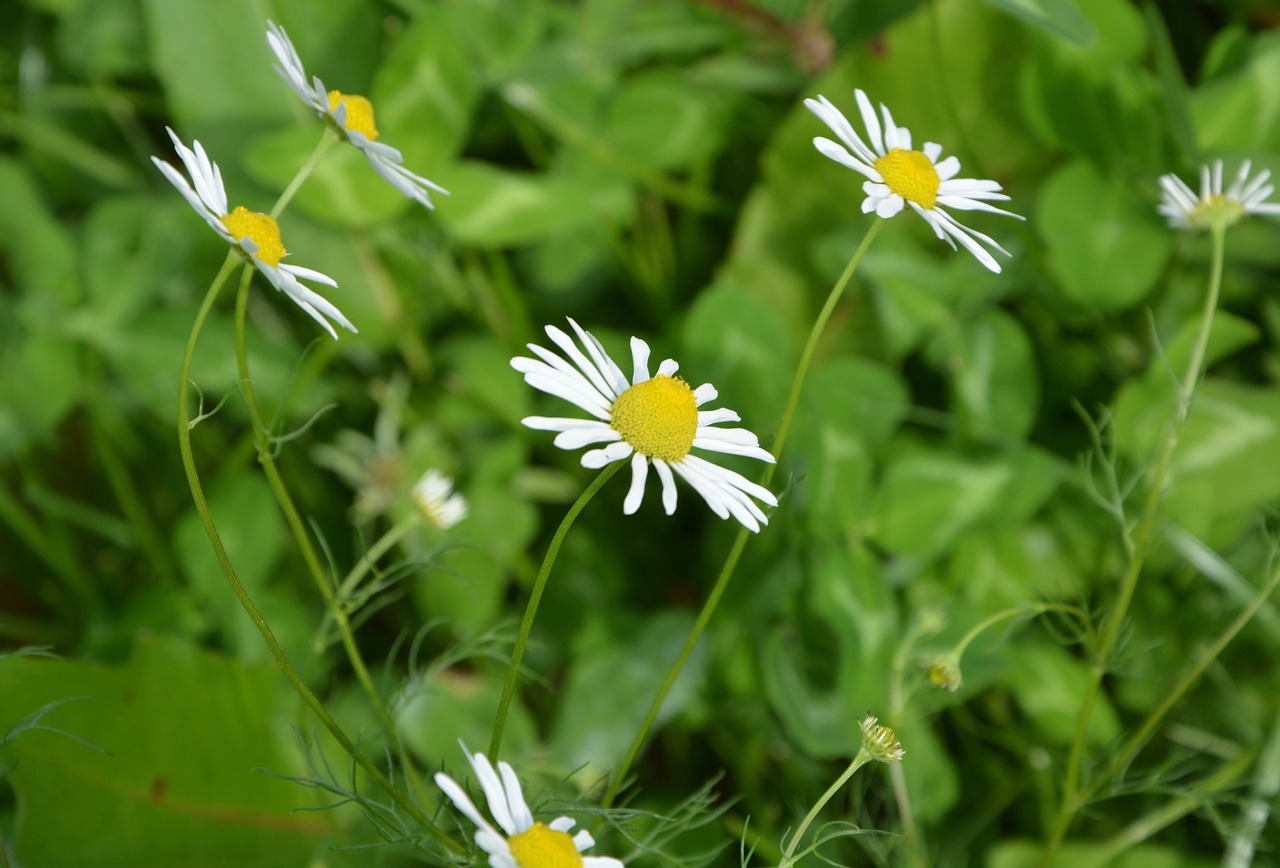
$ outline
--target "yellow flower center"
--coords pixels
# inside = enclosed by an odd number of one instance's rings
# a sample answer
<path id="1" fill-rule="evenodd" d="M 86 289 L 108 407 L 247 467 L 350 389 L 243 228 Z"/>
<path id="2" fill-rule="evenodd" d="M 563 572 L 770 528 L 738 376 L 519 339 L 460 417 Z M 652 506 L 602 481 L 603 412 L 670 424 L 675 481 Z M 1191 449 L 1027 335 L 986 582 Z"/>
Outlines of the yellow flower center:
<path id="1" fill-rule="evenodd" d="M 1188 215 L 1188 222 L 1195 228 L 1205 230 L 1212 228 L 1216 224 L 1221 223 L 1224 228 L 1231 226 L 1246 216 L 1247 212 L 1240 202 L 1221 194 L 1211 194 L 1201 199 Z"/>
<path id="2" fill-rule="evenodd" d="M 327 94 L 331 112 L 336 110 L 340 102 L 345 105 L 346 111 L 345 129 L 360 132 L 370 140 L 376 140 L 379 134 L 375 124 L 374 111 L 371 102 L 365 97 L 357 95 L 346 94 L 334 89 Z"/>
<path id="3" fill-rule="evenodd" d="M 249 211 L 243 206 L 237 206 L 230 214 L 221 218 L 223 224 L 237 242 L 248 236 L 257 246 L 256 258 L 265 264 L 275 268 L 287 252 L 282 243 L 280 230 L 277 222 L 267 214 Z"/>
<path id="4" fill-rule="evenodd" d="M 941 180 L 932 162 L 924 152 L 895 148 L 875 162 L 874 166 L 892 192 L 927 209 L 933 208 L 936 202 Z"/>
<path id="5" fill-rule="evenodd" d="M 513 857 L 519 868 L 581 868 L 582 859 L 570 835 L 564 832 L 553 830 L 541 822 L 537 822 L 527 830 L 509 838 L 508 843 Z"/>
<path id="6" fill-rule="evenodd" d="M 610 426 L 621 434 L 622 438 L 644 456 L 677 463 L 689 453 L 697 428 L 697 405 L 693 391 L 685 381 L 678 377 L 659 375 L 649 380 L 631 386 L 614 401 L 611 411 Z"/>

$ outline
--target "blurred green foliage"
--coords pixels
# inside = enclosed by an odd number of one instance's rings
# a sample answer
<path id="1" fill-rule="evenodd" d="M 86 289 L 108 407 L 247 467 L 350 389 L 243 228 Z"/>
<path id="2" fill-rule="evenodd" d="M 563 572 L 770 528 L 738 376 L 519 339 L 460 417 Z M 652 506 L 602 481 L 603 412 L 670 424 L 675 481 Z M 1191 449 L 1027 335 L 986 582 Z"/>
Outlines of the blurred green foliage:
<path id="1" fill-rule="evenodd" d="M 327 157 L 280 221 L 292 259 L 338 280 L 329 297 L 361 330 L 333 343 L 259 279 L 249 297 L 255 390 L 279 423 L 282 471 L 340 579 L 386 529 L 412 513 L 409 487 L 430 466 L 456 477 L 472 516 L 447 536 L 418 527 L 401 541 L 356 634 L 424 777 L 486 743 L 511 634 L 551 532 L 591 475 L 519 419 L 560 405 L 524 387 L 507 360 L 569 314 L 624 360 L 627 337 L 640 334 L 696 384 L 707 380 L 767 446 L 814 313 L 867 228 L 858 177 L 817 154 L 810 140 L 827 132 L 800 102 L 821 92 L 854 117 L 853 87 L 890 106 L 898 123 L 960 157 L 964 176 L 998 179 L 1027 223 L 978 215 L 967 221 L 1014 253 L 995 276 L 905 215 L 884 228 L 824 336 L 775 483 L 781 496 L 636 766 L 631 806 L 667 816 L 717 774 L 722 815 L 647 854 L 604 829 L 596 851 L 639 864 L 737 863 L 740 835 L 766 859 L 858 748 L 857 718 L 870 710 L 896 729 L 907 755 L 900 770 L 927 865 L 1032 866 L 1051 822 L 1089 664 L 1078 625 L 1057 615 L 1001 623 L 969 648 L 958 694 L 931 689 L 919 662 L 1007 607 L 1055 600 L 1104 614 L 1125 563 L 1117 520 L 1098 499 L 1112 470 L 1132 520 L 1189 351 L 1209 264 L 1206 240 L 1169 231 L 1155 213 L 1158 175 L 1219 157 L 1280 173 L 1280 21 L 1262 0 L 1131 4 L 1122 0 L 761 1 L 510 0 L 23 0 L 4 7 L 0 61 L 0 646 L 51 645 L 67 659 L 0 658 L 0 733 L 56 700 L 44 723 L 66 733 L 24 732 L 0 746 L 0 842 L 14 865 L 417 864 L 408 845 L 341 850 L 380 841 L 353 807 L 312 814 L 325 798 L 266 774 L 309 775 L 291 725 L 349 786 L 346 760 L 303 710 L 228 591 L 190 503 L 172 428 L 182 346 L 223 247 L 153 168 L 149 156 L 174 161 L 164 127 L 202 143 L 221 167 L 232 202 L 265 211 L 318 142 L 322 126 L 275 75 L 264 35 L 268 17 L 288 28 L 310 75 L 373 100 L 381 133 L 411 168 L 450 189 L 430 213 L 402 198 L 345 145 Z M 1174 463 L 1154 551 L 1087 742 L 1099 758 L 1139 721 L 1254 594 L 1272 562 L 1272 515 L 1280 496 L 1279 226 L 1254 219 L 1232 231 L 1208 374 Z M 571 798 L 617 765 L 723 560 L 732 534 L 685 489 L 670 519 L 652 491 L 637 516 L 621 515 L 625 485 L 614 479 L 572 529 L 542 604 L 505 750 L 536 794 Z M 1138 757 L 1079 818 L 1060 866 L 1212 865 L 1241 833 L 1245 803 L 1266 776 L 1249 764 L 1277 729 L 1280 620 L 1269 603 Z M 228 399 L 194 430 L 196 458 L 231 557 L 299 670 L 371 756 L 382 758 L 383 739 L 338 647 L 316 633 L 324 612 L 260 473 L 236 378 L 231 305 L 225 297 L 208 322 L 192 369 L 206 412 Z M 839 864 L 910 864 L 892 775 L 865 770 L 823 816 L 893 833 L 833 840 L 822 852 Z M 1270 856 L 1280 844 L 1274 819 L 1257 845 Z"/>

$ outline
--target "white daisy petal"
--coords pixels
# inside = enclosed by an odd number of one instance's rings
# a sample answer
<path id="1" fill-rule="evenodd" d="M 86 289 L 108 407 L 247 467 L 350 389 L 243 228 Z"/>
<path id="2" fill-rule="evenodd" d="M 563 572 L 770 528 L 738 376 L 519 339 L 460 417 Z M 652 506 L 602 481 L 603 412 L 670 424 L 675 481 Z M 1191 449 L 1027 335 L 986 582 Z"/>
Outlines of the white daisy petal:
<path id="1" fill-rule="evenodd" d="M 645 484 L 648 475 L 649 459 L 645 456 L 637 452 L 633 457 L 631 462 L 632 474 L 632 481 L 624 501 L 623 512 L 628 515 L 635 514 L 642 502 Z"/>
<path id="2" fill-rule="evenodd" d="M 661 459 L 653 459 L 652 464 L 662 484 L 663 493 L 662 494 L 664 511 L 668 515 L 674 514 L 677 504 L 678 494 L 673 474 L 669 465 Z"/>
<path id="3" fill-rule="evenodd" d="M 511 766 L 505 762 L 499 762 L 498 769 L 506 792 L 508 808 L 512 817 L 515 829 L 517 833 L 525 831 L 533 825 L 533 819 L 532 814 L 525 802 L 519 780 Z"/>
<path id="4" fill-rule="evenodd" d="M 717 390 L 708 383 L 693 389 L 676 375 L 680 367 L 673 359 L 665 359 L 651 376 L 649 365 L 650 348 L 641 338 L 631 338 L 633 373 L 630 383 L 593 336 L 570 321 L 590 360 L 562 330 L 550 325 L 545 330 L 565 357 L 534 345 L 528 345 L 537 358 L 517 357 L 510 362 L 531 386 L 568 400 L 598 418 L 577 421 L 563 417 L 531 416 L 522 421 L 528 427 L 556 432 L 555 446 L 570 449 L 605 444 L 582 453 L 581 465 L 595 470 L 628 458 L 633 472 L 623 504 L 624 514 L 634 514 L 642 504 L 651 464 L 660 479 L 664 512 L 674 514 L 678 499 L 675 477 L 679 475 L 694 486 L 708 506 L 722 519 L 732 516 L 754 531 L 767 522 L 757 500 L 773 507 L 777 499 L 764 488 L 689 452 L 693 449 L 743 456 L 771 463 L 774 457 L 759 447 L 757 436 L 743 428 L 714 428 L 719 423 L 741 421 L 731 409 L 696 410 L 717 397 Z M 619 392 L 605 406 L 600 389 L 615 389 Z"/>
<path id="5" fill-rule="evenodd" d="M 594 839 L 590 832 L 584 829 L 573 836 L 573 842 L 578 851 L 581 852 L 594 846 Z"/>
<path id="6" fill-rule="evenodd" d="M 632 337 L 631 346 L 633 365 L 633 373 L 631 385 L 646 381 L 651 378 L 648 366 L 648 361 L 651 352 L 648 343 L 637 337 Z"/>
<path id="7" fill-rule="evenodd" d="M 582 859 L 582 868 L 625 868 L 624 863 L 617 859 L 612 857 L 604 857 L 584 856 Z"/>
<path id="8" fill-rule="evenodd" d="M 887 153 L 882 135 L 880 124 L 873 107 L 865 92 L 860 89 L 855 89 L 855 99 L 868 134 L 868 139 L 872 149 L 876 155 L 882 156 Z"/>
<path id="9" fill-rule="evenodd" d="M 477 752 L 468 756 L 470 762 L 485 795 L 490 813 L 499 826 L 508 836 L 516 834 L 521 830 L 517 829 L 508 806 L 506 794 L 502 782 L 485 755 Z"/>
<path id="10" fill-rule="evenodd" d="M 556 831 L 567 832 L 576 825 L 576 820 L 566 816 L 561 816 L 548 824 L 548 827 Z"/>

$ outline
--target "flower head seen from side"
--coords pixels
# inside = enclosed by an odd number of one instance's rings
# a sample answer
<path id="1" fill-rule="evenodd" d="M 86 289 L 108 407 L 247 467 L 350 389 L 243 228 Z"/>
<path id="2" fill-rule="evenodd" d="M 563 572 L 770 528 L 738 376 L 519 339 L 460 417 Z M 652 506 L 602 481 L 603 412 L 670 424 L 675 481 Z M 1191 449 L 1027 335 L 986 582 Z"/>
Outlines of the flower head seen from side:
<path id="1" fill-rule="evenodd" d="M 468 516 L 468 503 L 461 493 L 454 492 L 454 481 L 436 469 L 429 469 L 415 485 L 412 491 L 413 499 L 419 510 L 429 523 L 440 530 L 449 530 Z"/>
<path id="2" fill-rule="evenodd" d="M 433 779 L 458 810 L 477 826 L 476 843 L 488 855 L 490 868 L 624 868 L 621 861 L 611 857 L 583 856 L 582 852 L 595 844 L 589 831 L 582 830 L 571 836 L 568 831 L 576 824 L 572 818 L 562 816 L 547 824 L 535 821 L 525 801 L 519 780 L 509 763 L 499 762 L 496 771 L 485 754 L 466 752 L 467 758 L 478 780 L 497 828 L 486 820 L 458 783 L 444 773 L 437 773 Z"/>
<path id="3" fill-rule="evenodd" d="M 1217 160 L 1211 165 L 1202 165 L 1200 173 L 1200 192 L 1198 197 L 1187 184 L 1174 174 L 1163 174 L 1159 180 L 1163 196 L 1157 210 L 1174 228 L 1207 229 L 1219 224 L 1224 230 L 1251 214 L 1280 216 L 1280 204 L 1265 201 L 1275 192 L 1275 185 L 1269 184 L 1270 172 L 1265 169 L 1250 181 L 1251 161 L 1245 160 L 1241 165 L 1233 182 L 1224 192 L 1223 185 L 1223 161 Z"/>
<path id="4" fill-rule="evenodd" d="M 527 427 L 558 432 L 553 444 L 565 450 L 604 443 L 582 455 L 582 466 L 598 469 L 610 463 L 631 458 L 632 482 L 624 503 L 624 514 L 634 514 L 641 504 L 650 465 L 663 483 L 663 507 L 670 516 L 678 504 L 674 475 L 683 477 L 722 520 L 731 516 L 755 533 L 768 519 L 755 501 L 776 507 L 777 500 L 767 489 L 690 451 L 694 449 L 745 456 L 773 464 L 774 458 L 759 446 L 756 435 L 742 428 L 717 428 L 718 423 L 739 421 L 739 416 L 729 409 L 699 410 L 718 395 L 710 383 L 694 388 L 676 374 L 679 365 L 667 358 L 652 376 L 649 371 L 650 347 L 640 338 L 632 337 L 633 374 L 629 380 L 595 337 L 568 319 L 586 354 L 561 329 L 548 325 L 545 332 L 566 357 L 533 344 L 527 345 L 536 358 L 516 357 L 510 362 L 530 386 L 573 403 L 594 419 L 532 416 L 522 420 Z"/>
<path id="5" fill-rule="evenodd" d="M 867 135 L 866 142 L 857 134 L 843 113 L 822 95 L 803 103 L 833 131 L 841 143 L 820 136 L 813 140 L 818 152 L 866 177 L 862 190 L 868 195 L 862 204 L 862 212 L 890 218 L 909 206 L 927 222 L 938 237 L 956 249 L 957 241 L 991 271 L 1000 273 L 1001 267 L 983 244 L 1007 256 L 1011 255 L 990 237 L 960 224 L 946 209 L 984 211 L 1021 219 L 1025 218 L 987 203 L 1008 200 L 999 182 L 955 177 L 961 166 L 955 155 L 939 160 L 943 146 L 927 141 L 921 150 L 913 150 L 910 130 L 896 125 L 887 107 L 881 104 L 883 127 L 867 95 L 858 88 L 854 93 Z"/>
<path id="6" fill-rule="evenodd" d="M 905 752 L 892 729 L 878 724 L 876 717 L 869 714 L 860 721 L 861 737 L 861 751 L 866 753 L 872 760 L 888 763 L 901 762 Z"/>
<path id="7" fill-rule="evenodd" d="M 193 148 L 187 148 L 171 129 L 166 129 L 190 177 L 190 181 L 171 165 L 153 156 L 152 161 L 171 184 L 179 191 L 192 207 L 221 238 L 241 251 L 275 288 L 285 294 L 337 339 L 337 334 L 328 319 L 353 332 L 358 331 L 333 304 L 301 283 L 299 278 L 333 287 L 338 285 L 333 279 L 317 271 L 284 263 L 283 258 L 288 254 L 282 243 L 279 225 L 270 215 L 250 211 L 242 206 L 230 209 L 218 164 L 211 161 L 198 141 L 193 141 Z"/>
<path id="8" fill-rule="evenodd" d="M 298 53 L 283 28 L 268 20 L 267 42 L 276 59 L 276 70 L 298 97 L 332 125 L 340 135 L 358 149 L 377 173 L 400 193 L 428 208 L 434 207 L 429 194 L 431 190 L 448 195 L 448 191 L 433 182 L 411 172 L 403 166 L 403 156 L 397 149 L 377 141 L 379 136 L 372 104 L 366 97 L 325 88 L 318 76 L 308 79 Z"/>

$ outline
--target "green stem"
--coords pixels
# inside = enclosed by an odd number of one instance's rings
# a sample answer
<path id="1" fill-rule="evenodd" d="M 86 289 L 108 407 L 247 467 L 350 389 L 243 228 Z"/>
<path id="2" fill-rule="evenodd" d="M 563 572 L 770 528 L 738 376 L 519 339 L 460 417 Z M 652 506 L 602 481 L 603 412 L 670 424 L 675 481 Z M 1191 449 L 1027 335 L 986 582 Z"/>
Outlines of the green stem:
<path id="1" fill-rule="evenodd" d="M 747 541 L 749 530 L 744 526 L 739 531 L 718 577 L 677 658 L 665 677 L 623 759 L 613 774 L 602 803 L 604 807 L 610 807 L 655 721 L 661 707 L 715 611 L 726 590 Z M 780 458 L 808 369 L 822 333 L 838 302 L 866 252 L 886 221 L 878 218 L 869 229 L 830 292 L 812 327 L 798 364 L 779 426 L 771 448 L 775 459 Z M 776 470 L 776 464 L 768 464 L 762 474 L 761 484 L 768 487 Z"/>
<path id="2" fill-rule="evenodd" d="M 1219 297 L 1224 263 L 1225 227 L 1219 224 L 1212 226 L 1212 258 L 1209 283 L 1202 310 L 1199 329 L 1181 382 L 1173 419 L 1169 423 L 1153 473 L 1141 517 L 1133 537 L 1132 553 L 1121 581 L 1120 593 L 1103 626 L 1097 652 L 1094 657 L 1068 757 L 1059 811 L 1042 857 L 1042 866 L 1051 866 L 1077 811 L 1083 806 L 1080 782 L 1083 769 L 1083 753 L 1094 706 L 1143 567 L 1149 548 L 1167 475 L 1202 372 L 1214 315 Z"/>
<path id="3" fill-rule="evenodd" d="M 268 624 L 242 584 L 229 559 L 209 509 L 194 461 L 191 442 L 191 424 L 188 410 L 190 390 L 190 368 L 201 331 L 219 291 L 240 259 L 239 251 L 232 249 L 208 290 L 195 319 L 182 360 L 178 401 L 178 437 L 183 466 L 194 503 L 215 555 L 233 593 L 261 635 L 271 655 L 291 685 L 347 754 L 410 817 L 425 828 L 439 843 L 455 853 L 465 852 L 461 846 L 435 826 L 429 816 L 390 782 L 376 766 L 361 754 L 315 695 L 300 678 L 289 662 Z"/>
<path id="4" fill-rule="evenodd" d="M 783 852 L 783 857 L 779 864 L 779 868 L 788 868 L 795 863 L 794 854 L 804 834 L 820 812 L 837 792 L 841 789 L 857 770 L 872 759 L 869 753 L 864 749 L 860 749 L 855 758 L 844 772 L 827 790 L 817 801 L 799 825 Z"/>
<path id="5" fill-rule="evenodd" d="M 307 160 L 287 186 L 275 203 L 269 215 L 274 219 L 278 218 L 302 184 L 324 157 L 340 140 L 338 133 L 327 125 L 320 141 Z"/>
<path id="6" fill-rule="evenodd" d="M 953 649 L 952 653 L 957 660 L 962 656 L 968 645 L 984 631 L 1002 620 L 1028 613 L 1038 615 L 1050 611 L 1059 611 L 1074 615 L 1083 623 L 1087 620 L 1084 611 L 1075 605 L 1059 603 L 1029 603 L 1012 607 L 990 615 L 969 630 Z"/>
<path id="7" fill-rule="evenodd" d="M 627 462 L 619 461 L 607 465 L 569 509 L 552 539 L 534 584 L 517 637 L 508 669 L 492 734 L 488 755 L 491 761 L 496 762 L 504 732 L 506 720 L 513 697 L 521 663 L 529 635 L 552 567 L 565 537 L 580 512 L 607 481 Z"/>
<path id="8" fill-rule="evenodd" d="M 272 435 L 263 419 L 256 399 L 247 356 L 246 319 L 248 288 L 255 269 L 246 265 L 237 295 L 235 311 L 235 338 L 241 390 L 248 408 L 259 460 L 280 508 L 285 517 L 309 571 L 330 615 L 337 626 L 351 668 L 375 711 L 391 745 L 400 752 L 402 765 L 415 791 L 420 791 L 420 782 L 401 745 L 396 725 L 375 685 L 357 644 L 345 609 L 339 604 L 330 575 L 321 562 L 306 525 L 289 492 L 273 456 Z"/>
<path id="9" fill-rule="evenodd" d="M 358 587 L 360 582 L 379 560 L 413 528 L 422 523 L 416 510 L 391 528 L 369 547 L 340 583 L 336 594 L 338 606 L 344 607 Z M 333 616 L 327 609 L 313 640 L 313 651 L 318 654 L 322 651 L 325 644 L 325 636 Z"/>

